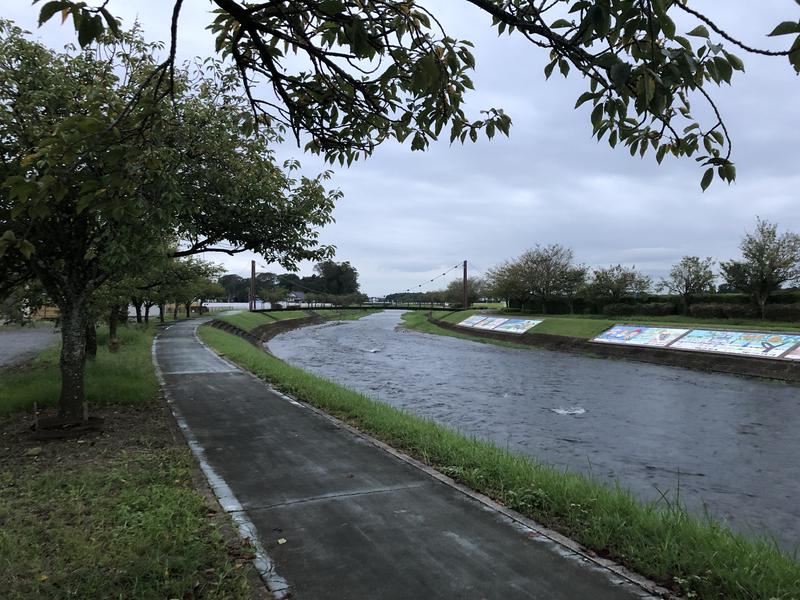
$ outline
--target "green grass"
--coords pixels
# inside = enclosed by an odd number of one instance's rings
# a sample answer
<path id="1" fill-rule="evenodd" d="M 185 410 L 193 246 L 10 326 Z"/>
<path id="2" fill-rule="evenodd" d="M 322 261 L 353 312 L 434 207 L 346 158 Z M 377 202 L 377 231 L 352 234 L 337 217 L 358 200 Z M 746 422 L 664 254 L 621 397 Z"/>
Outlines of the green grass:
<path id="1" fill-rule="evenodd" d="M 152 365 L 150 344 L 152 340 L 154 329 L 143 326 L 120 327 L 118 333 L 122 345 L 120 351 L 112 353 L 106 350 L 107 330 L 101 327 L 98 333 L 98 354 L 95 360 L 87 362 L 86 375 L 86 396 L 90 406 L 102 406 L 110 404 L 139 405 L 149 402 L 156 396 L 158 384 Z M 56 343 L 41 353 L 22 371 L 14 370 L 4 373 L 0 379 L 0 415 L 30 408 L 36 403 L 40 408 L 53 406 L 57 403 L 60 386 L 60 372 L 58 367 L 60 343 Z"/>
<path id="2" fill-rule="evenodd" d="M 266 313 L 252 312 L 244 311 L 234 314 L 218 316 L 216 318 L 231 324 L 245 331 L 251 331 L 257 327 L 277 321 L 310 316 L 307 311 L 299 310 L 289 310 L 285 311 L 277 311 Z"/>
<path id="3" fill-rule="evenodd" d="M 75 440 L 37 442 L 25 437 L 20 411 L 32 407 L 34 400 L 40 407 L 53 405 L 58 395 L 57 347 L 47 349 L 26 369 L 3 373 L 0 382 L 0 430 L 3 434 L 0 456 L 0 595 L 5 599 L 50 598 L 249 598 L 249 585 L 242 561 L 230 556 L 217 524 L 222 517 L 211 518 L 203 496 L 194 487 L 195 466 L 190 451 L 168 427 L 168 413 L 157 397 L 158 386 L 150 356 L 154 328 L 130 326 L 119 331 L 123 344 L 115 354 L 105 348 L 105 334 L 100 334 L 97 359 L 87 370 L 87 388 L 90 406 L 105 418 L 107 430 L 102 436 Z"/>
<path id="4" fill-rule="evenodd" d="M 206 516 L 207 509 L 203 499 L 192 487 L 192 459 L 185 448 L 145 450 L 79 465 L 58 465 L 38 470 L 29 465 L 4 467 L 0 472 L 0 566 L 4 598 L 247 598 L 247 583 L 227 554 L 224 542 L 213 523 Z"/>
<path id="5" fill-rule="evenodd" d="M 278 321 L 304 317 L 308 317 L 311 314 L 316 314 L 330 320 L 354 320 L 379 311 L 378 309 L 349 309 L 337 310 L 321 310 L 316 313 L 312 311 L 298 310 L 276 311 L 267 313 L 249 312 L 245 311 L 231 315 L 217 316 L 218 319 L 229 323 L 245 331 L 251 331 L 257 327 Z"/>
<path id="6" fill-rule="evenodd" d="M 508 347 L 530 349 L 530 346 L 511 341 L 498 340 L 478 337 L 470 334 L 468 330 L 461 331 L 453 331 L 439 327 L 427 321 L 427 313 L 422 311 L 405 312 L 401 317 L 406 328 L 425 333 L 441 335 L 478 342 Z M 434 311 L 432 316 L 442 319 L 451 313 L 443 311 Z M 467 315 L 478 311 L 466 311 L 462 314 Z M 463 316 L 456 321 L 457 323 L 467 316 Z M 447 318 L 443 320 L 451 320 Z"/>
<path id="7" fill-rule="evenodd" d="M 383 311 L 380 309 L 365 308 L 363 309 L 336 309 L 313 311 L 317 314 L 329 320 L 356 320 L 368 315 Z"/>
<path id="8" fill-rule="evenodd" d="M 679 507 L 639 503 L 630 493 L 585 476 L 549 467 L 529 458 L 508 452 L 486 441 L 469 438 L 434 423 L 395 408 L 291 366 L 226 332 L 203 327 L 199 335 L 220 353 L 296 398 L 309 402 L 421 460 L 473 488 L 530 517 L 569 536 L 603 556 L 610 557 L 680 593 L 695 598 L 744 600 L 800 598 L 800 565 L 767 540 L 749 539 L 709 520 L 692 517 Z"/>
<path id="9" fill-rule="evenodd" d="M 800 332 L 799 323 L 766 322 L 757 320 L 735 319 L 699 319 L 677 315 L 666 318 L 642 317 L 630 316 L 610 319 L 602 316 L 590 315 L 549 316 L 545 315 L 522 315 L 518 313 L 507 313 L 502 316 L 513 318 L 539 319 L 543 321 L 527 332 L 577 337 L 588 339 L 593 337 L 615 324 L 622 323 L 701 328 L 706 327 L 732 329 L 749 329 L 771 331 Z M 493 311 L 468 310 L 454 312 L 434 311 L 433 316 L 451 323 L 457 323 L 475 314 L 503 314 Z M 423 318 L 408 318 L 410 315 L 404 315 L 408 328 L 440 334 L 446 330 L 430 325 L 425 327 Z M 468 335 L 472 339 L 477 339 Z"/>

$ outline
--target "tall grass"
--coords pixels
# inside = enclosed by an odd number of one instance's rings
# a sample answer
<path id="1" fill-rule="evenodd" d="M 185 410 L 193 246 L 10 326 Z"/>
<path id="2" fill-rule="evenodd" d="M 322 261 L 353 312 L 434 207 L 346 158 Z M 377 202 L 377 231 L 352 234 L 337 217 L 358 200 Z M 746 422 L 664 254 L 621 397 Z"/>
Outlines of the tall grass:
<path id="1" fill-rule="evenodd" d="M 421 460 L 469 486 L 530 517 L 573 538 L 603 556 L 610 557 L 680 593 L 695 598 L 743 600 L 800 598 L 800 564 L 779 550 L 770 540 L 748 538 L 710 520 L 693 517 L 680 507 L 640 503 L 627 490 L 608 486 L 593 478 L 549 467 L 529 458 L 507 452 L 486 441 L 469 438 L 434 423 L 395 408 L 291 366 L 226 332 L 203 327 L 199 335 L 219 352 L 284 391 L 321 408 Z"/>

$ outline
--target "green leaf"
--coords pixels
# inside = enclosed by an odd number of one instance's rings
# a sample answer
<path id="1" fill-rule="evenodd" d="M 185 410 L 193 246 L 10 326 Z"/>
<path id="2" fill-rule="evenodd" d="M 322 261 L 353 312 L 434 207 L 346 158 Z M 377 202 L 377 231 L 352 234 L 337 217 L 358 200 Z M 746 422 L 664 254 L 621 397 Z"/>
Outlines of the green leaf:
<path id="1" fill-rule="evenodd" d="M 591 114 L 591 122 L 594 128 L 597 129 L 601 122 L 603 115 L 603 104 L 597 104 Z"/>
<path id="2" fill-rule="evenodd" d="M 551 28 L 554 29 L 572 27 L 573 25 L 571 22 L 565 19 L 559 19 L 557 20 L 551 24 Z"/>
<path id="3" fill-rule="evenodd" d="M 549 63 L 545 66 L 544 71 L 544 73 L 546 77 L 546 79 L 549 79 L 553 71 L 555 66 L 557 63 L 557 59 L 555 59 Z"/>
<path id="4" fill-rule="evenodd" d="M 687 33 L 687 35 L 697 37 L 709 38 L 710 34 L 707 28 L 703 25 L 699 25 Z"/>
<path id="5" fill-rule="evenodd" d="M 731 53 L 723 50 L 723 54 L 727 59 L 733 69 L 735 70 L 744 72 L 744 64 L 742 60 L 738 57 Z"/>
<path id="6" fill-rule="evenodd" d="M 22 240 L 19 244 L 19 250 L 22 255 L 28 260 L 34 252 L 35 248 L 32 243 L 27 240 Z"/>
<path id="7" fill-rule="evenodd" d="M 613 65 L 612 65 L 609 71 L 609 75 L 613 83 L 619 87 L 626 85 L 629 80 L 631 72 L 631 65 L 623 62 L 619 62 Z"/>
<path id="8" fill-rule="evenodd" d="M 676 32 L 676 28 L 675 24 L 670 17 L 665 14 L 659 20 L 661 28 L 667 38 L 674 38 Z"/>
<path id="9" fill-rule="evenodd" d="M 701 183 L 701 187 L 704 192 L 707 189 L 711 183 L 713 178 L 713 168 L 708 168 L 705 172 L 702 178 Z"/>
<path id="10" fill-rule="evenodd" d="M 581 94 L 576 102 L 575 107 L 576 109 L 580 106 L 586 102 L 595 98 L 597 94 L 590 92 L 585 92 Z"/>
<path id="11" fill-rule="evenodd" d="M 768 36 L 777 36 L 798 33 L 800 33 L 800 23 L 790 21 L 786 21 L 779 24 Z"/>
<path id="12" fill-rule="evenodd" d="M 65 3 L 61 1 L 51 1 L 43 5 L 41 10 L 39 16 L 38 22 L 39 26 L 48 21 L 54 14 L 60 10 L 65 7 Z"/>

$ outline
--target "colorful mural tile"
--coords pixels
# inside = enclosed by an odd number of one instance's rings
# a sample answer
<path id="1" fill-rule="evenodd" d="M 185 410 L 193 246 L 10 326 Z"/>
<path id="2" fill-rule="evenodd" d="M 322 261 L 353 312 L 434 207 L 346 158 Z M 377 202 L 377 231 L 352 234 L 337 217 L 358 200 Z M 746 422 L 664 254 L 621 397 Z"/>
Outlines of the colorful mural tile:
<path id="1" fill-rule="evenodd" d="M 688 329 L 653 327 L 633 325 L 616 325 L 596 336 L 592 341 L 597 342 L 654 347 L 666 347 L 688 332 Z"/>
<path id="2" fill-rule="evenodd" d="M 508 333 L 523 334 L 543 321 L 539 320 L 510 319 L 505 322 L 495 327 L 495 331 L 502 331 Z"/>
<path id="3" fill-rule="evenodd" d="M 787 354 L 782 357 L 788 359 L 793 360 L 800 360 L 800 346 L 797 346 L 796 348 Z"/>
<path id="4" fill-rule="evenodd" d="M 800 342 L 800 335 L 772 333 L 711 330 L 695 329 L 670 346 L 679 349 L 773 358 L 779 358 L 789 349 Z"/>
<path id="5" fill-rule="evenodd" d="M 473 315 L 462 321 L 458 323 L 459 326 L 468 327 L 473 327 L 480 322 L 485 320 L 488 317 L 480 315 Z"/>
<path id="6" fill-rule="evenodd" d="M 474 326 L 476 329 L 493 330 L 500 325 L 508 321 L 508 319 L 504 318 L 487 318 Z"/>

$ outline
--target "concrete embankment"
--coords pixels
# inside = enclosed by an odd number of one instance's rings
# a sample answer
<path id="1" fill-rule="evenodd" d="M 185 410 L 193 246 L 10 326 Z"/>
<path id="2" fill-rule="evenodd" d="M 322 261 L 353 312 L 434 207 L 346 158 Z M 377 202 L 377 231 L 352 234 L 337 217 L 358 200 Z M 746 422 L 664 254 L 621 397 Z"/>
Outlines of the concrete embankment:
<path id="1" fill-rule="evenodd" d="M 308 325 L 316 324 L 324 322 L 325 318 L 315 314 L 310 314 L 306 317 L 303 317 L 265 323 L 248 332 L 234 325 L 218 319 L 211 320 L 207 324 L 213 327 L 241 337 L 257 347 L 263 347 L 264 343 L 276 336 L 287 331 Z"/>
<path id="2" fill-rule="evenodd" d="M 441 328 L 480 338 L 499 340 L 566 352 L 585 354 L 605 358 L 623 359 L 641 362 L 681 367 L 697 370 L 767 378 L 791 382 L 800 382 L 800 362 L 739 356 L 713 354 L 663 348 L 652 348 L 608 345 L 591 342 L 583 338 L 529 332 L 523 335 L 514 335 L 488 330 L 466 329 L 449 322 L 428 316 L 428 321 Z"/>

